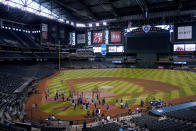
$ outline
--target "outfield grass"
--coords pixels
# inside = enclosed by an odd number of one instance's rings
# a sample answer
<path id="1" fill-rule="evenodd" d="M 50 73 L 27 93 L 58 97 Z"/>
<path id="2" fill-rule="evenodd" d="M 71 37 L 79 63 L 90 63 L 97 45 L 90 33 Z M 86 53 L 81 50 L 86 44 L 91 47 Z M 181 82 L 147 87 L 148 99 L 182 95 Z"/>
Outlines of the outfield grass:
<path id="1" fill-rule="evenodd" d="M 129 104 L 138 104 L 138 103 L 141 99 L 145 99 L 145 97 L 149 98 L 149 99 L 154 97 L 158 99 L 164 99 L 177 98 L 185 96 L 191 96 L 196 94 L 196 72 L 181 71 L 173 70 L 169 70 L 163 69 L 165 70 L 155 69 L 137 69 L 125 68 L 121 68 L 119 69 L 115 68 L 113 69 L 88 69 L 68 70 L 62 71 L 60 74 L 50 79 L 49 82 L 48 86 L 50 89 L 50 95 L 54 95 L 55 90 L 61 90 L 66 92 L 66 96 L 68 96 L 69 92 L 69 88 L 66 83 L 65 80 L 73 79 L 82 78 L 103 77 L 113 77 L 134 78 L 143 78 L 147 79 L 158 80 L 162 82 L 171 84 L 179 87 L 179 90 L 168 91 L 164 92 L 159 92 L 139 95 L 125 96 L 124 99 L 129 99 Z M 130 84 L 124 84 L 127 82 L 124 82 L 120 84 L 121 81 L 105 81 L 103 82 L 92 82 L 80 84 L 75 85 L 76 89 L 81 90 L 93 89 L 96 85 L 100 86 L 104 86 L 104 84 L 108 85 L 109 86 L 114 86 L 114 88 L 112 89 L 106 89 L 106 91 L 110 91 L 118 94 L 120 92 L 124 93 L 125 92 L 130 92 L 128 93 L 135 92 L 139 92 L 143 90 L 143 87 L 139 87 L 138 85 Z M 121 99 L 119 98 L 107 98 L 107 103 L 114 104 L 116 99 Z M 65 81 L 61 84 L 61 80 Z"/>

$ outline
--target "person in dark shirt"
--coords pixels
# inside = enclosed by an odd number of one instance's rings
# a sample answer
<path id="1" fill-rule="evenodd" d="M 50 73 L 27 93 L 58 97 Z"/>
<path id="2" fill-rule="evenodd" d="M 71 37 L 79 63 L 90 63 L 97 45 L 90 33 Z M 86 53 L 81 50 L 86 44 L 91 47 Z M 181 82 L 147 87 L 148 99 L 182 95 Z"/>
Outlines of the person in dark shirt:
<path id="1" fill-rule="evenodd" d="M 74 104 L 74 111 L 76 111 L 76 104 Z"/>
<path id="2" fill-rule="evenodd" d="M 98 93 L 97 95 L 97 101 L 99 98 Z"/>
<path id="3" fill-rule="evenodd" d="M 83 129 L 86 129 L 86 121 L 84 121 L 83 125 Z"/>
<path id="4" fill-rule="evenodd" d="M 145 101 L 141 100 L 141 107 L 143 107 L 144 103 L 144 102 Z"/>
<path id="5" fill-rule="evenodd" d="M 49 120 L 51 120 L 51 116 L 49 114 L 48 119 Z"/>
<path id="6" fill-rule="evenodd" d="M 99 111 L 97 107 L 96 111 L 96 115 L 98 115 Z"/>
<path id="7" fill-rule="evenodd" d="M 121 103 L 123 103 L 123 99 L 121 97 Z"/>
<path id="8" fill-rule="evenodd" d="M 90 111 L 88 109 L 87 114 L 88 118 L 90 115 Z"/>
<path id="9" fill-rule="evenodd" d="M 93 109 L 92 114 L 93 119 L 95 117 L 95 113 Z"/>
<path id="10" fill-rule="evenodd" d="M 105 114 L 103 112 L 101 116 L 103 117 L 101 118 L 104 118 Z"/>
<path id="11" fill-rule="evenodd" d="M 116 104 L 118 104 L 118 99 L 116 99 Z"/>
<path id="12" fill-rule="evenodd" d="M 107 103 L 107 112 L 109 109 L 109 105 Z"/>

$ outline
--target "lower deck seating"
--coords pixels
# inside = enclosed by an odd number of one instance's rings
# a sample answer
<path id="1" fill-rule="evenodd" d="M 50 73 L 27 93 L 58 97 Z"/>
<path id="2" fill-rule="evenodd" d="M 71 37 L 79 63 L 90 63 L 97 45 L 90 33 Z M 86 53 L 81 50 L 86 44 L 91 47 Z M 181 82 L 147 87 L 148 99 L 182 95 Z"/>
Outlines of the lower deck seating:
<path id="1" fill-rule="evenodd" d="M 0 92 L 8 93 L 12 93 L 18 88 L 24 84 L 28 79 L 32 78 L 39 79 L 50 75 L 54 73 L 55 64 L 51 63 L 42 63 L 40 64 L 35 64 L 31 65 L 25 64 L 9 64 L 1 65 L 0 74 Z"/>
<path id="2" fill-rule="evenodd" d="M 177 121 L 168 119 L 166 118 L 167 119 L 162 119 L 162 120 L 158 117 L 148 115 L 144 115 L 140 117 L 134 117 L 129 121 L 136 123 L 136 125 L 140 127 L 141 128 L 146 128 L 150 130 L 151 131 L 158 131 L 156 130 L 163 131 L 195 131 L 195 126 L 194 128 L 192 124 L 190 124 L 182 123 Z"/>
<path id="3" fill-rule="evenodd" d="M 45 127 L 41 128 L 41 131 L 65 131 L 66 129 L 65 128 L 61 128 L 49 127 Z"/>
<path id="4" fill-rule="evenodd" d="M 196 107 L 192 107 L 190 108 L 189 108 L 178 110 L 165 113 L 166 116 L 182 120 L 186 121 L 190 121 L 191 122 L 196 123 Z"/>

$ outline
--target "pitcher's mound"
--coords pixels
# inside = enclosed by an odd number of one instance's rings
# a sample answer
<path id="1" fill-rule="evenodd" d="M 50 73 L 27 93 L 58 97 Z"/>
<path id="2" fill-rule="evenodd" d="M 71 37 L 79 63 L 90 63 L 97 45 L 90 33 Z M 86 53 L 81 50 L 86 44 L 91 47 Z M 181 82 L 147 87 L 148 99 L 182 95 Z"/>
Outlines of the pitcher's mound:
<path id="1" fill-rule="evenodd" d="M 111 89 L 115 87 L 111 86 L 102 86 L 99 88 L 104 89 Z"/>

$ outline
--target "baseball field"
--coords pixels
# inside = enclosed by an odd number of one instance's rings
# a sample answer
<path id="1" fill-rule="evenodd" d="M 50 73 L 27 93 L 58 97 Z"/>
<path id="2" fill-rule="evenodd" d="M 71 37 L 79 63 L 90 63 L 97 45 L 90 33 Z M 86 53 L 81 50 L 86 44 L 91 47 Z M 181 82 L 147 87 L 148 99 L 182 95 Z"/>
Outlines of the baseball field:
<path id="1" fill-rule="evenodd" d="M 196 98 L 196 72 L 180 71 L 176 70 L 158 69 L 142 69 L 120 68 L 114 68 L 112 69 L 87 69 L 65 70 L 60 72 L 56 75 L 46 79 L 40 88 L 40 91 L 43 92 L 46 90 L 49 92 L 49 97 L 47 101 L 42 93 L 42 98 L 37 100 L 39 111 L 45 114 L 53 114 L 60 117 L 81 116 L 86 114 L 86 110 L 82 109 L 81 107 L 77 107 L 76 111 L 75 111 L 71 102 L 63 102 L 60 97 L 58 101 L 54 101 L 54 97 L 56 92 L 60 93 L 64 93 L 67 98 L 70 94 L 70 90 L 74 98 L 78 98 L 80 96 L 87 100 L 90 100 L 97 96 L 92 91 L 99 91 L 101 99 L 106 98 L 106 104 L 109 104 L 112 109 L 120 108 L 120 99 L 124 99 L 124 104 L 127 99 L 129 106 L 139 104 L 141 100 L 148 101 L 152 100 L 154 98 L 163 100 L 167 101 L 172 100 L 183 100 L 183 98 Z M 91 106 L 90 110 L 93 110 L 93 107 Z M 115 103 L 117 99 L 119 102 Z"/>

